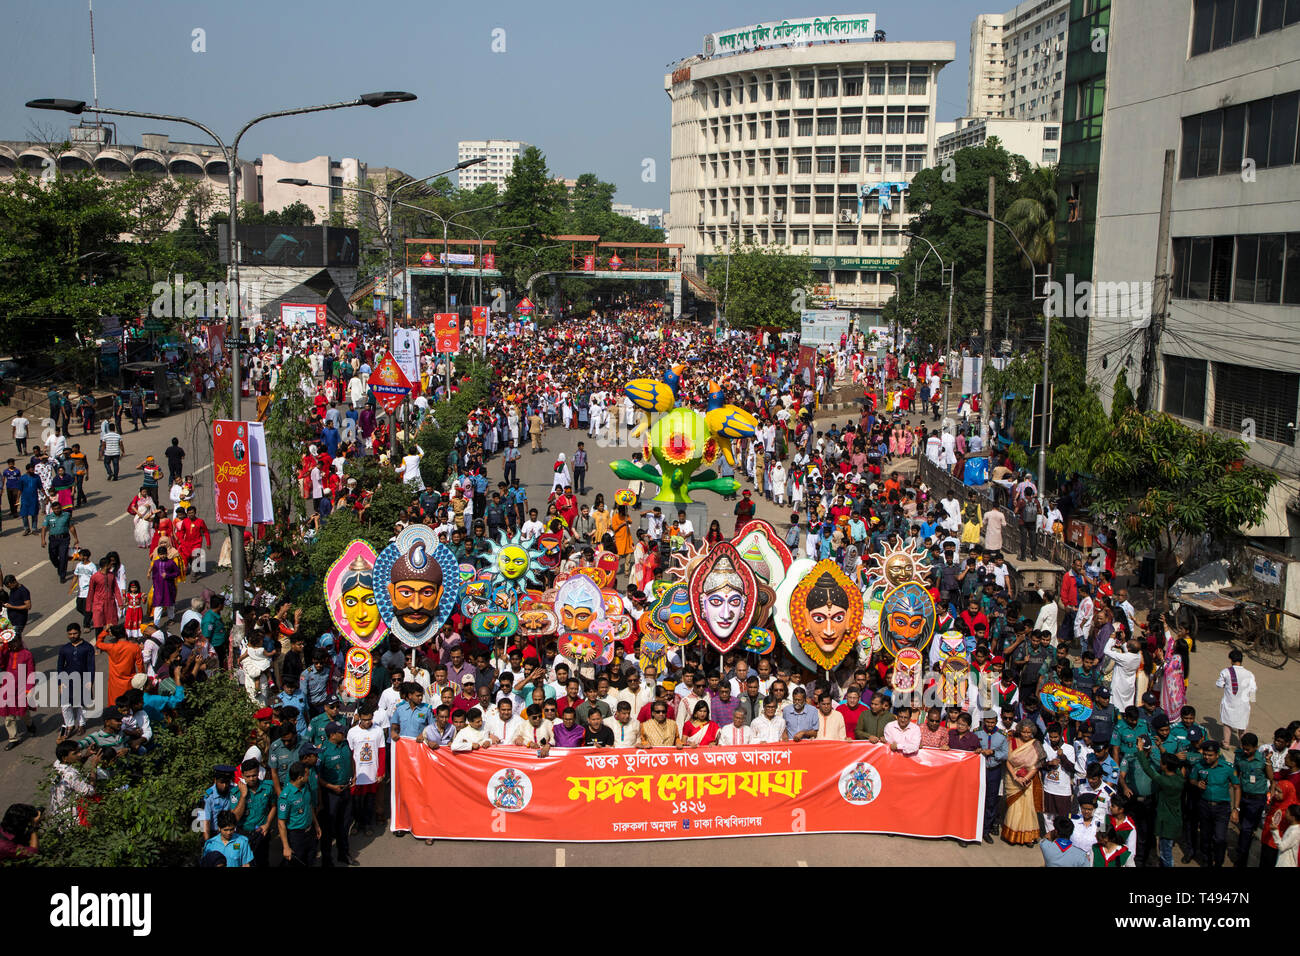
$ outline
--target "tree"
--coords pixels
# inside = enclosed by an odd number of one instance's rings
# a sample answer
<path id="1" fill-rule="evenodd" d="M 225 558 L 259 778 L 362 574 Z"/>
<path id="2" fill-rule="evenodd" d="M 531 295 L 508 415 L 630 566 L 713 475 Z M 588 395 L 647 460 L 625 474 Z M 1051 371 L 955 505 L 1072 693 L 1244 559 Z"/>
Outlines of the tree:
<path id="1" fill-rule="evenodd" d="M 1022 194 L 1022 184 L 1032 170 L 1025 158 L 1006 152 L 996 137 L 990 137 L 983 146 L 960 149 L 949 163 L 919 171 L 911 182 L 906 202 L 909 210 L 920 212 L 910 226 L 911 232 L 930 240 L 941 253 L 945 263 L 956 264 L 953 303 L 953 341 L 957 344 L 984 325 L 984 270 L 987 222 L 962 211 L 960 207 L 986 209 L 989 175 L 996 179 L 996 214 L 1000 219 Z M 896 272 L 902 277 L 903 294 L 892 299 L 882 312 L 886 323 L 897 319 L 906 326 L 912 321 L 919 338 L 927 345 L 945 341 L 948 291 L 941 283 L 940 269 L 924 242 L 911 242 Z M 1023 314 L 1031 302 L 1032 272 L 1011 237 L 996 227 L 994 251 L 994 314 L 1000 318 L 1008 309 L 1015 315 Z M 911 288 L 918 263 L 927 260 L 917 279 L 915 296 Z"/>
<path id="2" fill-rule="evenodd" d="M 542 270 L 567 268 L 567 255 L 546 237 L 560 234 L 568 211 L 567 189 L 553 180 L 542 151 L 530 145 L 516 160 L 501 197 L 502 206 L 496 218 L 499 226 L 518 228 L 511 233 L 510 241 L 498 246 L 497 266 L 500 270 L 513 281 L 515 288 L 523 288 L 531 275 Z"/>
<path id="3" fill-rule="evenodd" d="M 735 328 L 795 328 L 800 320 L 801 303 L 805 302 L 815 280 L 806 255 L 792 255 L 784 247 L 764 247 L 749 239 L 731 252 L 729 268 L 726 259 L 713 257 L 707 271 L 706 281 L 719 295 L 719 304 L 728 323 Z"/>
<path id="4" fill-rule="evenodd" d="M 1107 433 L 1105 446 L 1093 460 L 1089 482 L 1092 512 L 1113 522 L 1119 533 L 1120 543 L 1129 555 L 1155 549 L 1163 567 L 1178 575 L 1177 556 L 1182 547 L 1208 534 L 1217 541 L 1240 534 L 1242 528 L 1258 524 L 1264 516 L 1268 494 L 1281 478 L 1270 470 L 1246 463 L 1249 447 L 1241 440 L 1186 426 L 1164 413 L 1144 413 L 1130 406 Z"/>
<path id="5" fill-rule="evenodd" d="M 1057 198 L 1056 167 L 1039 166 L 1034 168 L 1018 182 L 1020 196 L 1012 202 L 1001 217 L 1013 230 L 1036 265 L 1044 266 L 1052 262 L 1054 257 Z"/>

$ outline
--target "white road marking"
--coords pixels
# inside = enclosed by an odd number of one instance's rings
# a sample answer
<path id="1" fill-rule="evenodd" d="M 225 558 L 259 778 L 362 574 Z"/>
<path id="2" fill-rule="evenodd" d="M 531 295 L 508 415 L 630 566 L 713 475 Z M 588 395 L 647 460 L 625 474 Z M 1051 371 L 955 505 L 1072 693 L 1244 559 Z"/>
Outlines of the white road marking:
<path id="1" fill-rule="evenodd" d="M 565 849 L 559 846 L 556 850 L 556 859 L 555 866 L 559 868 L 563 868 L 566 866 L 565 859 Z"/>
<path id="2" fill-rule="evenodd" d="M 803 860 L 797 860 L 797 866 L 806 868 L 808 865 L 807 861 Z"/>
<path id="3" fill-rule="evenodd" d="M 39 563 L 21 574 L 17 576 L 17 580 L 21 581 L 45 567 L 46 567 L 45 558 L 42 558 Z M 53 569 L 52 564 L 49 568 Z"/>
<path id="4" fill-rule="evenodd" d="M 210 462 L 209 464 L 203 466 L 190 474 L 196 475 L 200 474 L 212 467 Z"/>
<path id="5" fill-rule="evenodd" d="M 32 637 L 40 637 L 60 623 L 71 613 L 76 610 L 76 599 L 74 598 L 52 614 L 44 618 L 38 627 L 30 633 Z"/>
<path id="6" fill-rule="evenodd" d="M 129 512 L 125 512 L 117 517 L 106 522 L 106 526 L 110 527 L 127 518 L 132 516 Z"/>

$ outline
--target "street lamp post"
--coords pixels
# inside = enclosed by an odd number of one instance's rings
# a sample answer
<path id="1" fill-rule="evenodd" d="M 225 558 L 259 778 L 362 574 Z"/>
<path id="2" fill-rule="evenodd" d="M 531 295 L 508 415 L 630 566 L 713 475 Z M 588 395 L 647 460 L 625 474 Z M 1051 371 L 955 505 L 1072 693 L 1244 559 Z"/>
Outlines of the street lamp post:
<path id="1" fill-rule="evenodd" d="M 488 157 L 484 156 L 463 161 L 446 170 L 404 183 L 394 188 L 386 189 L 382 196 L 375 191 L 357 187 L 336 187 L 315 183 L 299 178 L 280 178 L 278 182 L 295 186 L 331 189 L 338 188 L 343 190 L 366 194 L 385 203 L 387 227 L 386 235 L 387 257 L 386 289 L 389 309 L 387 325 L 389 354 L 393 353 L 396 318 L 394 304 L 395 297 L 392 293 L 394 252 L 392 210 L 394 205 L 408 205 L 396 201 L 396 195 L 403 190 L 485 161 Z M 395 413 L 392 417 L 390 433 L 390 453 L 395 454 L 397 442 L 397 423 Z M 409 308 L 410 294 L 410 289 L 406 290 L 406 300 Z M 405 255 L 403 273 L 405 281 Z"/>
<path id="2" fill-rule="evenodd" d="M 1043 384 L 1040 438 L 1040 445 L 1038 459 L 1038 489 L 1041 496 L 1046 492 L 1045 470 L 1045 458 L 1047 438 L 1050 338 L 1050 313 L 1045 308 L 1044 314 Z M 1011 226 L 1005 222 L 992 216 L 988 212 L 968 207 L 959 207 L 963 212 L 1004 228 L 1011 236 L 1034 272 L 1034 282 L 1031 291 L 1031 301 L 1038 298 L 1038 279 L 1040 274 L 1033 260 Z M 986 420 L 991 419 L 991 409 L 985 410 Z M 991 355 L 991 343 L 987 343 L 988 349 Z"/>
<path id="3" fill-rule="evenodd" d="M 241 314 L 239 284 L 239 267 L 236 232 L 237 226 L 238 147 L 243 135 L 254 125 L 269 119 L 360 106 L 380 107 L 388 104 L 416 100 L 416 94 L 402 91 L 387 91 L 362 94 L 356 100 L 270 112 L 254 117 L 240 128 L 229 147 L 206 125 L 185 117 L 148 112 L 106 108 L 95 104 L 95 113 L 172 122 L 192 126 L 205 132 L 221 150 L 228 167 L 228 252 L 231 276 L 227 297 L 228 314 L 231 325 L 232 347 L 231 351 L 232 415 L 234 420 L 241 420 L 241 381 L 240 358 Z M 232 602 L 237 612 L 244 611 L 246 569 L 242 533 L 230 530 L 233 575 Z M 86 101 L 54 98 L 44 98 L 26 102 L 28 108 L 60 111 L 78 115 L 86 110 Z"/>
<path id="4" fill-rule="evenodd" d="M 949 288 L 947 319 L 947 339 L 944 357 L 945 370 L 944 375 L 942 403 L 943 403 L 942 416 L 946 418 L 948 411 L 949 390 L 951 377 L 951 371 L 948 359 L 951 352 L 951 341 L 953 298 L 955 283 L 955 262 L 950 266 L 946 266 L 939 252 L 932 242 L 924 237 L 910 232 L 909 237 L 923 241 L 928 247 L 926 255 L 917 266 L 918 270 L 930 253 L 934 253 L 940 264 L 942 273 Z"/>

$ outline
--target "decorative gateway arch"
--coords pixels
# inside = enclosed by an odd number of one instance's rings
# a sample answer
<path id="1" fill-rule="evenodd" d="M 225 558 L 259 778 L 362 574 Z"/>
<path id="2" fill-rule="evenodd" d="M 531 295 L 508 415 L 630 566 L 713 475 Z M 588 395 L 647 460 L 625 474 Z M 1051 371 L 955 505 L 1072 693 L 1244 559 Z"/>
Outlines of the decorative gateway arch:
<path id="1" fill-rule="evenodd" d="M 529 276 L 525 293 L 531 298 L 535 281 L 547 275 L 638 281 L 665 281 L 672 299 L 674 319 L 681 315 L 682 295 L 681 243 L 602 242 L 599 235 L 559 235 L 545 237 L 556 244 L 567 247 L 570 261 L 568 269 L 540 271 Z M 481 287 L 484 280 L 499 278 L 502 274 L 496 266 L 496 241 L 472 239 L 406 239 L 405 256 L 405 288 L 410 290 L 413 276 L 466 276 L 478 279 Z"/>

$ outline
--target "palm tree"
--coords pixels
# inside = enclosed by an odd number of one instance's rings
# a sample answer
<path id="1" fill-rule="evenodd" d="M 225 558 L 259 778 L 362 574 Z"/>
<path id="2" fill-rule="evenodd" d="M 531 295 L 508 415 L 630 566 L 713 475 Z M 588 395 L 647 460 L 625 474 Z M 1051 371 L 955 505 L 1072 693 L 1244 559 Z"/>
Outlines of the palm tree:
<path id="1" fill-rule="evenodd" d="M 1041 266 L 1052 262 L 1056 237 L 1057 171 L 1055 166 L 1041 166 L 1035 168 L 1020 181 L 1020 197 L 1009 205 L 1004 215 L 1005 220 L 1023 244 L 1035 264 Z"/>

